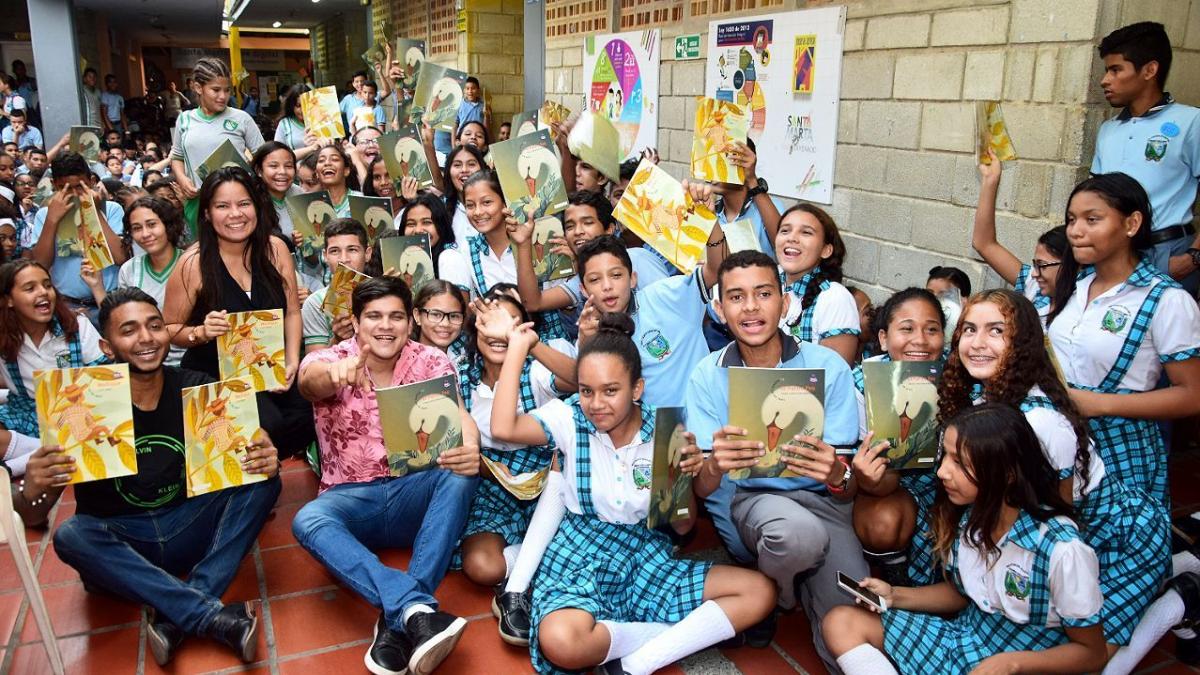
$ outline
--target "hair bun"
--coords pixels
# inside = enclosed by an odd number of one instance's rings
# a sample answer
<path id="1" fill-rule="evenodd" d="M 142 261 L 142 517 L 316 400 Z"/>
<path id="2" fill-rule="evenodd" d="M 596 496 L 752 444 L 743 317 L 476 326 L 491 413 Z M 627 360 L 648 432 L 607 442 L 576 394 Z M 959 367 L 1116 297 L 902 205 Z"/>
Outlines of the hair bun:
<path id="1" fill-rule="evenodd" d="M 599 321 L 599 331 L 612 331 L 622 334 L 627 337 L 632 338 L 635 331 L 635 324 L 632 318 L 628 314 L 621 312 L 608 312 L 602 314 Z"/>

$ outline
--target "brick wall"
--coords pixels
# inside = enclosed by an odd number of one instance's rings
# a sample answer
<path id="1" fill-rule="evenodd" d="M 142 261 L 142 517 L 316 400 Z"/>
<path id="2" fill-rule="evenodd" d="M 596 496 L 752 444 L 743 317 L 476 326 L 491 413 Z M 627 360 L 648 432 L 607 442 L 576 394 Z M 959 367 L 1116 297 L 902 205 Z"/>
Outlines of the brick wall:
<path id="1" fill-rule="evenodd" d="M 1175 63 L 1167 86 L 1179 101 L 1200 105 L 1200 0 L 859 0 L 846 3 L 848 10 L 833 205 L 829 208 L 847 239 L 846 275 L 878 300 L 906 285 L 923 285 L 927 270 L 937 263 L 963 267 L 980 288 L 1002 283 L 972 252 L 968 238 L 979 188 L 973 141 L 975 100 L 1000 99 L 1020 160 L 1007 164 L 999 195 L 998 233 L 1001 241 L 1022 259 L 1030 257 L 1038 234 L 1059 223 L 1069 190 L 1087 173 L 1098 125 L 1112 113 L 1099 92 L 1101 65 L 1094 47 L 1102 36 L 1118 26 L 1147 18 L 1165 23 L 1175 45 Z M 824 0 L 786 0 L 784 6 L 695 17 L 689 1 L 682 21 L 662 26 L 664 45 L 660 74 L 659 147 L 664 167 L 681 179 L 687 172 L 696 96 L 704 93 L 705 61 L 670 61 L 673 35 L 699 32 L 706 52 L 708 20 L 835 4 Z M 583 102 L 582 33 L 547 40 L 545 79 L 547 96 L 579 111 Z"/>
<path id="2" fill-rule="evenodd" d="M 459 40 L 465 47 L 465 62 L 460 54 L 460 67 L 479 79 L 492 109 L 492 138 L 498 133 L 500 122 L 509 121 L 514 114 L 522 111 L 524 102 L 523 25 L 523 0 L 466 0 L 467 31 Z"/>

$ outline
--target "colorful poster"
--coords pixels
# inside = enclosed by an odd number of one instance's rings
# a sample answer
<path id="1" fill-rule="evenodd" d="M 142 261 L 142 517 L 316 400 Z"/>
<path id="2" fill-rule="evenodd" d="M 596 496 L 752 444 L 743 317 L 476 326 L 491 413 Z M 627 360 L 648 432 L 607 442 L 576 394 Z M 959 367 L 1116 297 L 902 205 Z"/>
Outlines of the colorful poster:
<path id="1" fill-rule="evenodd" d="M 98 127 L 84 126 L 71 126 L 69 133 L 69 150 L 81 155 L 90 163 L 98 162 L 101 143 L 101 134 L 102 130 Z"/>
<path id="2" fill-rule="evenodd" d="M 304 119 L 306 132 L 311 133 L 319 138 L 343 139 L 346 135 L 335 87 L 331 85 L 304 92 L 300 97 L 300 102 Z"/>
<path id="3" fill-rule="evenodd" d="M 221 381 L 239 378 L 250 382 L 255 392 L 283 389 L 286 385 L 286 358 L 284 338 L 284 313 L 282 309 L 231 313 L 227 317 L 231 330 L 217 338 L 218 365 Z"/>
<path id="4" fill-rule="evenodd" d="M 1005 123 L 1001 107 L 999 101 L 978 101 L 976 105 L 977 157 L 980 164 L 987 164 L 991 162 L 986 150 L 992 149 L 1000 161 L 1009 161 L 1018 159 Z"/>
<path id="5" fill-rule="evenodd" d="M 690 273 L 705 257 L 708 238 L 716 222 L 716 215 L 704 205 L 693 201 L 689 193 L 671 175 L 648 159 L 643 159 L 614 211 L 615 218 L 684 273 Z"/>
<path id="6" fill-rule="evenodd" d="M 433 262 L 430 251 L 429 236 L 423 233 L 415 235 L 386 237 L 380 240 L 380 249 L 382 260 L 382 268 L 385 272 L 399 275 L 409 287 L 414 296 L 427 283 L 435 278 Z"/>
<path id="7" fill-rule="evenodd" d="M 531 217 L 537 219 L 559 213 L 567 207 L 567 196 L 560 169 L 560 158 L 547 130 L 541 130 L 517 137 L 490 145 L 496 171 L 507 202 L 507 206 L 517 220 L 522 222 Z"/>
<path id="8" fill-rule="evenodd" d="M 867 362 L 862 364 L 867 429 L 876 433 L 872 443 L 890 441 L 890 447 L 886 453 L 891 470 L 926 469 L 934 467 L 939 443 L 937 419 L 938 385 L 943 368 L 939 362 L 903 361 L 899 362 Z"/>
<path id="9" fill-rule="evenodd" d="M 111 365 L 34 371 L 35 397 L 41 444 L 45 446 L 58 445 L 66 455 L 76 458 L 76 470 L 69 483 L 78 483 L 134 475 L 137 470 L 128 364 Z"/>
<path id="10" fill-rule="evenodd" d="M 401 476 L 414 472 L 437 468 L 437 458 L 445 451 L 462 445 L 462 423 L 456 376 L 448 375 L 440 378 L 394 387 L 377 389 L 376 393 L 384 443 L 388 451 L 388 463 L 393 476 Z"/>
<path id="11" fill-rule="evenodd" d="M 229 166 L 236 166 L 250 172 L 251 168 L 243 156 L 234 146 L 228 138 L 196 169 L 197 176 L 201 182 L 211 173 L 221 168 Z"/>
<path id="12" fill-rule="evenodd" d="M 322 310 L 333 320 L 350 315 L 352 310 L 351 296 L 355 288 L 362 281 L 371 277 L 354 270 L 344 264 L 340 264 L 333 273 L 322 304 Z"/>
<path id="13" fill-rule="evenodd" d="M 360 195 L 349 195 L 349 206 L 351 213 L 351 218 L 363 224 L 367 231 L 370 245 L 374 244 L 381 234 L 390 230 L 395 230 L 394 217 L 392 210 L 392 200 L 387 197 L 372 197 Z"/>
<path id="14" fill-rule="evenodd" d="M 658 95 L 661 37 L 659 29 L 603 35 L 590 35 L 585 40 L 583 58 L 587 110 L 603 115 L 613 123 L 620 134 L 621 160 L 638 156 L 643 149 L 657 146 Z"/>
<path id="15" fill-rule="evenodd" d="M 656 411 L 650 504 L 646 524 L 651 529 L 685 520 L 691 516 L 690 509 L 692 493 L 692 475 L 681 473 L 679 466 L 683 459 L 682 449 L 687 445 L 684 423 L 684 409 L 679 407 L 658 407 Z"/>
<path id="16" fill-rule="evenodd" d="M 736 143 L 746 143 L 750 121 L 749 117 L 738 104 L 698 96 L 691 156 L 691 173 L 693 177 L 712 182 L 743 184 L 745 180 L 743 168 L 729 161 L 728 154 Z"/>
<path id="17" fill-rule="evenodd" d="M 729 372 L 729 425 L 747 429 L 745 439 L 762 442 L 767 450 L 754 467 L 729 471 L 729 477 L 734 480 L 750 478 L 793 477 L 798 475 L 787 469 L 781 458 L 784 445 L 793 444 L 795 435 L 806 435 L 819 438 L 823 435 L 824 415 L 824 371 L 820 369 L 791 369 L 730 367 Z"/>
<path id="18" fill-rule="evenodd" d="M 401 179 L 410 176 L 418 180 L 418 189 L 427 189 L 433 185 L 433 177 L 422 140 L 420 130 L 416 125 L 408 124 L 398 131 L 385 133 L 379 138 L 380 150 L 390 177 L 399 193 Z"/>
<path id="19" fill-rule="evenodd" d="M 246 380 L 235 379 L 182 389 L 184 413 L 184 448 L 188 498 L 227 488 L 267 480 L 266 474 L 249 474 L 243 469 L 241 461 L 260 426 L 256 399 L 253 387 Z"/>
<path id="20" fill-rule="evenodd" d="M 467 73 L 424 61 L 421 65 L 414 94 L 413 107 L 414 112 L 419 110 L 422 122 L 439 131 L 454 132 L 458 110 L 464 99 L 463 88 L 467 78 Z"/>
<path id="21" fill-rule="evenodd" d="M 316 192 L 294 195 L 285 198 L 285 205 L 289 213 L 294 230 L 301 234 L 302 240 L 296 251 L 299 271 L 316 276 L 323 276 L 324 228 L 338 217 L 327 191 L 321 190 Z"/>
<path id="22" fill-rule="evenodd" d="M 841 69 L 845 7 L 837 6 L 709 22 L 705 95 L 740 105 L 750 116 L 749 136 L 758 147 L 772 149 L 759 155 L 757 173 L 770 183 L 773 195 L 830 204 L 832 197 L 841 79 Z"/>

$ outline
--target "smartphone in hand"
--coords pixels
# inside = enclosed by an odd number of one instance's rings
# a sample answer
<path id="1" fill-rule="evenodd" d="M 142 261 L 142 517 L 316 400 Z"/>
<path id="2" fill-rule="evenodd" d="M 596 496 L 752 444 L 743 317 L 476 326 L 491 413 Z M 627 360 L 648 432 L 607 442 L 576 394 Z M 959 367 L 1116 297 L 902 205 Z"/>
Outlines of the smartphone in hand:
<path id="1" fill-rule="evenodd" d="M 883 598 L 876 593 L 864 587 L 856 581 L 839 570 L 837 576 L 839 588 L 874 608 L 881 613 L 887 610 L 886 603 Z"/>

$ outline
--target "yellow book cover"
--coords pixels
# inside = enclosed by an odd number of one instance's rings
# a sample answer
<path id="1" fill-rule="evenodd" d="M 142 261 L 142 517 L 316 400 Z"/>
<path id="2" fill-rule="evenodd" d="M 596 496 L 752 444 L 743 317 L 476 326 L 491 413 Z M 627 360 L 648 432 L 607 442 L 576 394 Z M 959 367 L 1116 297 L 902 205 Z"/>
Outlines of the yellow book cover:
<path id="1" fill-rule="evenodd" d="M 217 338 L 218 361 L 220 377 L 223 381 L 238 378 L 249 380 L 255 392 L 282 389 L 286 383 L 286 361 L 284 335 L 284 313 L 282 309 L 230 313 L 227 317 L 230 327 L 230 331 Z"/>
<path id="2" fill-rule="evenodd" d="M 1001 161 L 1009 161 L 1018 159 L 1005 123 L 999 101 L 977 101 L 976 106 L 977 158 L 980 163 L 986 164 L 990 162 L 987 151 L 990 147 Z"/>
<path id="3" fill-rule="evenodd" d="M 787 469 L 781 458 L 784 445 L 792 443 L 793 436 L 804 435 L 822 438 L 824 423 L 824 371 L 820 369 L 795 369 L 730 367 L 729 372 L 729 425 L 746 429 L 748 433 L 744 439 L 762 442 L 767 450 L 754 467 L 732 471 L 728 474 L 732 481 L 753 478 L 796 477 L 795 473 Z"/>
<path id="4" fill-rule="evenodd" d="M 241 464 L 248 447 L 260 427 L 256 398 L 252 385 L 243 379 L 234 379 L 183 389 L 185 465 L 188 498 L 240 485 L 267 480 L 267 475 L 245 473 Z"/>
<path id="5" fill-rule="evenodd" d="M 306 131 L 319 138 L 342 139 L 346 135 L 335 87 L 331 85 L 304 92 L 300 97 L 300 102 Z"/>
<path id="6" fill-rule="evenodd" d="M 887 452 L 889 468 L 898 470 L 934 468 L 938 448 L 937 407 L 937 386 L 942 373 L 942 366 L 939 362 L 887 361 L 862 363 L 867 429 L 876 433 L 872 443 L 889 441 L 891 446 Z"/>
<path id="7" fill-rule="evenodd" d="M 64 453 L 76 459 L 76 471 L 69 482 L 78 483 L 134 475 L 137 470 L 128 364 L 118 364 L 88 367 L 44 370 L 34 371 L 35 397 L 41 444 L 61 446 Z"/>
<path id="8" fill-rule="evenodd" d="M 549 126 L 553 123 L 561 123 L 568 119 L 571 114 L 571 110 L 556 102 L 547 100 L 537 112 L 537 127 L 549 130 L 553 139 L 557 139 L 557 133 Z"/>
<path id="9" fill-rule="evenodd" d="M 730 161 L 727 153 L 733 149 L 735 142 L 746 143 L 751 120 L 748 111 L 734 103 L 705 97 L 697 97 L 697 103 L 691 155 L 691 172 L 693 177 L 712 182 L 743 184 L 745 180 L 744 170 Z"/>
<path id="10" fill-rule="evenodd" d="M 74 209 L 69 215 L 76 222 L 82 256 L 98 272 L 110 266 L 115 264 L 113 256 L 99 219 L 96 202 L 90 195 L 86 194 L 79 198 Z"/>
<path id="11" fill-rule="evenodd" d="M 650 160 L 643 158 L 614 212 L 615 218 L 684 273 L 689 273 L 704 260 L 708 238 L 716 222 L 716 216 L 707 206 L 693 201 L 680 182 Z"/>
<path id="12" fill-rule="evenodd" d="M 453 374 L 425 381 L 376 390 L 382 433 L 388 454 L 389 467 L 393 476 L 401 476 L 414 472 L 437 468 L 436 460 L 442 452 L 462 445 L 461 417 L 456 378 Z"/>
<path id="13" fill-rule="evenodd" d="M 692 476 L 680 472 L 679 466 L 683 458 L 681 450 L 687 445 L 684 422 L 684 407 L 658 407 L 655 412 L 654 454 L 652 464 L 652 479 L 649 510 L 646 523 L 651 529 L 689 519 L 692 489 Z"/>
<path id="14" fill-rule="evenodd" d="M 481 459 L 484 465 L 496 480 L 499 485 L 519 500 L 528 501 L 537 498 L 544 489 L 550 469 L 549 465 L 539 470 L 513 475 L 509 467 L 501 462 L 494 461 L 485 455 L 481 455 Z"/>
<path id="15" fill-rule="evenodd" d="M 351 296 L 355 288 L 362 280 L 371 278 L 341 263 L 334 271 L 322 305 L 322 310 L 334 320 L 351 314 Z"/>
<path id="16" fill-rule="evenodd" d="M 414 297 L 424 285 L 435 278 L 433 262 L 430 250 L 429 237 L 426 233 L 408 236 L 388 237 L 380 240 L 380 250 L 382 261 L 382 269 L 387 273 L 393 271 L 401 277 L 409 287 Z"/>

